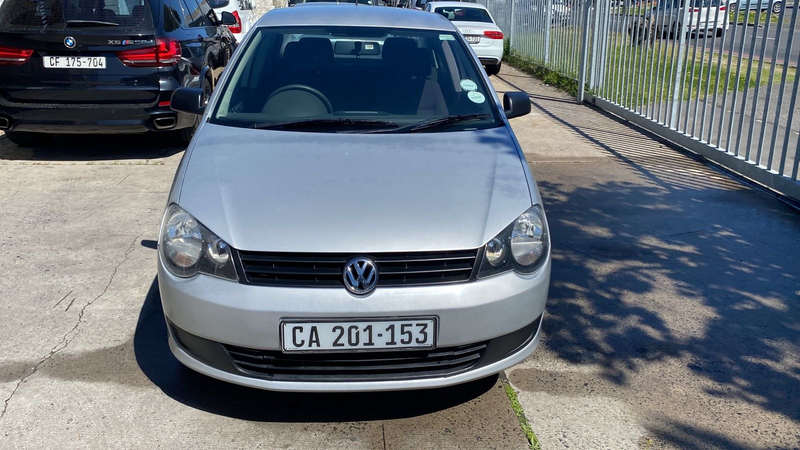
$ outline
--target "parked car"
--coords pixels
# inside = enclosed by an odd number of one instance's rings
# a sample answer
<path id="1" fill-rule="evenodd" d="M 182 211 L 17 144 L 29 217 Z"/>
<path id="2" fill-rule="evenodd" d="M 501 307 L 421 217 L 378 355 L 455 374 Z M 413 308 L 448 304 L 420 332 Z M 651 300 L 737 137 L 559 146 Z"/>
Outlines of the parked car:
<path id="1" fill-rule="evenodd" d="M 206 107 L 199 88 L 181 88 L 172 96 L 173 109 L 202 115 L 199 128 L 178 169 L 159 234 L 158 281 L 171 351 L 185 366 L 215 378 L 257 388 L 288 391 L 366 391 L 434 388 L 487 377 L 524 360 L 538 346 L 550 275 L 550 243 L 543 203 L 524 155 L 509 124 L 510 118 L 530 113 L 530 101 L 526 93 L 510 92 L 500 102 L 479 62 L 453 25 L 438 15 L 393 8 L 323 5 L 272 10 L 258 21 Z"/>
<path id="2" fill-rule="evenodd" d="M 195 126 L 196 117 L 171 110 L 169 105 L 172 94 L 178 87 L 196 86 L 209 95 L 234 49 L 235 40 L 225 24 L 233 24 L 233 15 L 223 13 L 221 22 L 205 0 L 129 0 L 112 3 L 101 0 L 4 0 L 0 7 L 0 126 L 9 140 L 23 146 L 47 143 L 55 133 L 126 133 L 174 131 L 188 144 Z"/>
<path id="3" fill-rule="evenodd" d="M 437 1 L 426 3 L 426 10 L 443 16 L 452 22 L 459 30 L 478 56 L 489 75 L 495 75 L 499 73 L 501 68 L 504 48 L 503 33 L 494 20 L 484 5 L 460 2 L 441 2 Z"/>
<path id="4" fill-rule="evenodd" d="M 241 42 L 244 37 L 257 21 L 252 0 L 209 0 L 210 5 L 214 10 L 217 16 L 221 17 L 222 12 L 228 12 L 232 14 L 236 20 L 236 23 L 228 26 L 231 32 L 238 42 Z"/>
<path id="5" fill-rule="evenodd" d="M 662 0 L 650 11 L 646 13 L 644 21 L 636 20 L 630 25 L 628 31 L 635 41 L 641 43 L 652 37 L 658 38 L 675 37 L 679 29 L 691 36 L 705 35 L 710 33 L 714 33 L 719 36 L 730 27 L 726 0 L 690 0 L 691 6 L 687 13 L 684 7 L 686 0 Z M 688 21 L 685 25 L 681 24 L 686 12 Z"/>
<path id="6" fill-rule="evenodd" d="M 730 6 L 729 7 L 731 12 L 737 12 L 740 8 L 748 10 L 757 10 L 764 11 L 771 9 L 773 13 L 777 14 L 780 13 L 783 8 L 783 0 L 735 0 L 730 2 Z"/>
<path id="7" fill-rule="evenodd" d="M 517 0 L 517 13 L 525 16 L 527 21 L 535 27 L 540 26 L 546 21 L 547 9 L 547 1 L 549 1 L 551 6 L 550 15 L 550 22 L 551 26 L 562 26 L 567 24 L 571 17 L 572 9 L 569 3 L 562 0 Z"/>

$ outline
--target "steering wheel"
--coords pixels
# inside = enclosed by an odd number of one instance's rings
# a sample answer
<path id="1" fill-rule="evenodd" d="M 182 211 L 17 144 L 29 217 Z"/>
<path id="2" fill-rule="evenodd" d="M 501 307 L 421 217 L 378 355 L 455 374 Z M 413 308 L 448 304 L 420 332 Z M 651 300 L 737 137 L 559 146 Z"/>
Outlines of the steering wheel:
<path id="1" fill-rule="evenodd" d="M 273 98 L 280 94 L 290 91 L 298 91 L 308 93 L 318 98 L 322 102 L 326 109 L 328 114 L 333 114 L 333 109 L 332 105 L 326 96 L 318 90 L 310 86 L 299 84 L 290 84 L 292 85 L 283 86 L 272 93 L 267 100 L 267 104 Z"/>

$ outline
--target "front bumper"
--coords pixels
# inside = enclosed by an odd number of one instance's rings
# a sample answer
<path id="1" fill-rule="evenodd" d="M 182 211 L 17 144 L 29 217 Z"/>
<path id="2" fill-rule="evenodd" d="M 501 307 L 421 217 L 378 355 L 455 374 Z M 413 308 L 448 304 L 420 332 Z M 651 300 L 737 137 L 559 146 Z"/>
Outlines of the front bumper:
<path id="1" fill-rule="evenodd" d="M 550 266 L 549 259 L 544 267 L 531 276 L 521 276 L 511 272 L 468 283 L 447 285 L 388 288 L 379 289 L 365 297 L 355 297 L 342 288 L 289 288 L 246 285 L 202 275 L 189 279 L 181 279 L 170 274 L 159 260 L 159 287 L 165 314 L 170 328 L 170 348 L 178 360 L 188 367 L 212 377 L 238 384 L 265 389 L 291 391 L 363 391 L 413 389 L 441 387 L 470 381 L 494 374 L 522 361 L 534 351 L 539 342 L 541 321 L 548 293 Z M 490 343 L 481 361 L 465 371 L 422 378 L 383 379 L 379 377 L 354 381 L 320 381 L 312 379 L 280 380 L 243 371 L 230 361 L 223 348 L 229 346 L 281 354 L 280 325 L 282 318 L 333 318 L 352 319 L 382 317 L 412 317 L 416 316 L 438 316 L 437 350 L 482 343 Z M 501 337 L 524 334 L 529 333 L 513 345 L 506 345 L 504 351 L 489 352 L 492 342 Z M 215 347 L 217 356 L 210 356 L 197 348 L 197 341 Z"/>
<path id="2" fill-rule="evenodd" d="M 328 375 L 312 377 L 301 374 L 284 375 L 277 380 L 267 374 L 247 370 L 247 366 L 239 365 L 228 350 L 228 346 L 192 335 L 176 327 L 167 320 L 169 332 L 169 345 L 172 352 L 181 363 L 198 372 L 220 380 L 250 387 L 279 391 L 309 392 L 334 391 L 387 391 L 434 388 L 444 387 L 480 379 L 497 373 L 522 361 L 533 353 L 540 341 L 541 316 L 528 326 L 515 332 L 489 341 L 480 359 L 466 370 L 460 370 L 456 373 L 429 377 L 417 376 L 412 373 L 395 373 L 387 376 L 386 373 L 377 373 L 372 376 L 361 376 L 358 380 L 337 381 L 337 377 Z M 328 354 L 327 357 L 337 357 L 337 354 Z M 326 367 L 327 361 L 323 361 L 321 367 Z"/>

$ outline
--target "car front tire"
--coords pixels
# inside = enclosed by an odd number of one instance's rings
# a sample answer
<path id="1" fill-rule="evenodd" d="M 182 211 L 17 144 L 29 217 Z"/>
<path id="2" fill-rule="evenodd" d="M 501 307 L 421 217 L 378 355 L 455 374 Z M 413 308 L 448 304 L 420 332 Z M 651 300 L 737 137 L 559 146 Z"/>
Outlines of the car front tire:
<path id="1" fill-rule="evenodd" d="M 21 147 L 33 147 L 47 145 L 53 140 L 53 136 L 49 134 L 12 131 L 11 131 L 6 131 L 5 134 L 8 139 L 15 144 Z"/>
<path id="2" fill-rule="evenodd" d="M 782 2 L 778 1 L 778 2 L 773 3 L 772 8 L 772 12 L 775 14 L 779 14 L 782 10 L 783 6 Z"/>

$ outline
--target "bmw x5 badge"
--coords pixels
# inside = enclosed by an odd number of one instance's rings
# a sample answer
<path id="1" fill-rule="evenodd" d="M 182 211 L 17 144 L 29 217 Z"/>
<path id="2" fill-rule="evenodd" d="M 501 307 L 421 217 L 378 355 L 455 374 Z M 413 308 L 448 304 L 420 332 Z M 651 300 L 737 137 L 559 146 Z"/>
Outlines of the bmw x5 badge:
<path id="1" fill-rule="evenodd" d="M 66 47 L 71 49 L 75 47 L 76 45 L 76 40 L 71 36 L 69 36 L 64 39 L 64 44 Z"/>

